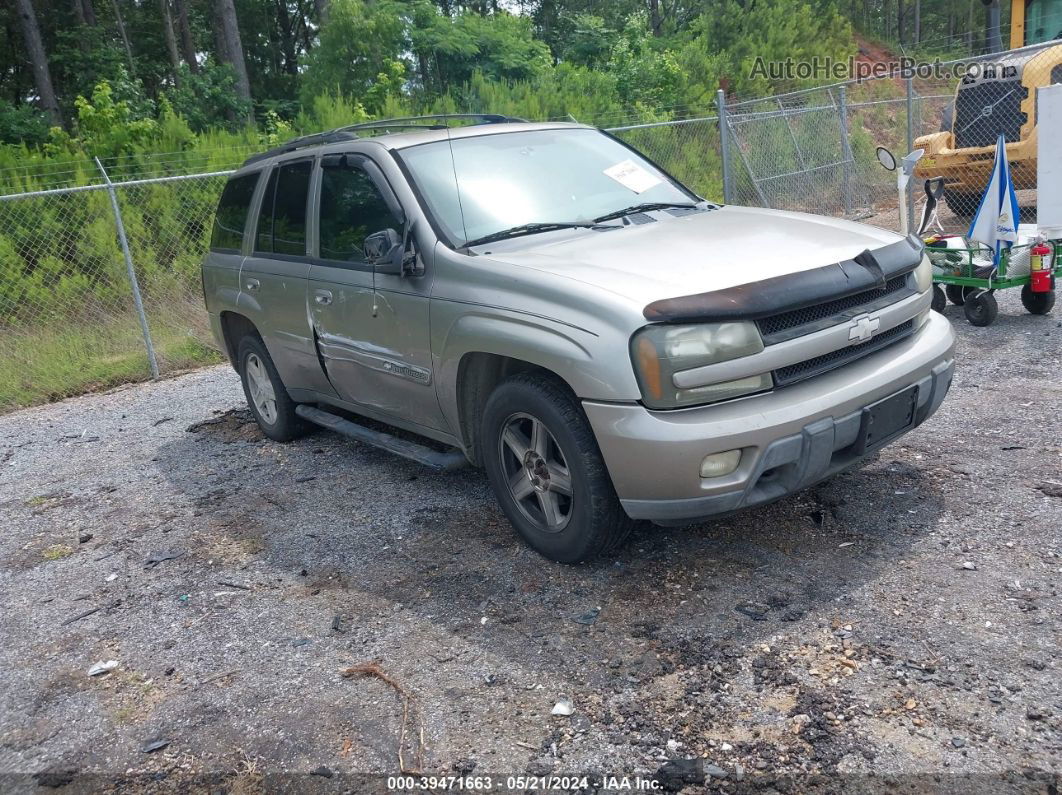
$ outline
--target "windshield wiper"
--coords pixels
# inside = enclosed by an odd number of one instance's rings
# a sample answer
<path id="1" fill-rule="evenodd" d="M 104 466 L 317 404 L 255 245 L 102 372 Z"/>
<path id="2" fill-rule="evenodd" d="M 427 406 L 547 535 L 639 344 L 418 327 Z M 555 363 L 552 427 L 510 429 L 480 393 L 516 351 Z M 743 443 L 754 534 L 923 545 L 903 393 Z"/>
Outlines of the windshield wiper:
<path id="1" fill-rule="evenodd" d="M 464 246 L 469 247 L 505 239 L 542 232 L 565 229 L 584 228 L 597 228 L 597 222 L 545 222 L 529 223 L 516 226 L 466 241 Z"/>
<path id="2" fill-rule="evenodd" d="M 594 219 L 596 222 L 600 222 L 617 219 L 625 216 L 641 212 L 673 208 L 697 209 L 700 205 L 692 203 L 662 202 L 652 202 L 633 205 L 604 215 Z"/>

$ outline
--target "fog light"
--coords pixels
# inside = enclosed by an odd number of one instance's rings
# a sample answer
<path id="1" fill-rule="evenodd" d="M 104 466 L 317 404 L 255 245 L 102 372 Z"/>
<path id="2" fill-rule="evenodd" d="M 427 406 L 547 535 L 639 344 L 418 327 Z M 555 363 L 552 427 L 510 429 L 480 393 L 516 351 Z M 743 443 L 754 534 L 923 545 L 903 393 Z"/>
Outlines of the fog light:
<path id="1" fill-rule="evenodd" d="M 704 458 L 700 467 L 700 477 L 705 478 L 712 478 L 727 475 L 736 470 L 739 464 L 741 456 L 741 451 L 737 449 L 709 455 Z"/>

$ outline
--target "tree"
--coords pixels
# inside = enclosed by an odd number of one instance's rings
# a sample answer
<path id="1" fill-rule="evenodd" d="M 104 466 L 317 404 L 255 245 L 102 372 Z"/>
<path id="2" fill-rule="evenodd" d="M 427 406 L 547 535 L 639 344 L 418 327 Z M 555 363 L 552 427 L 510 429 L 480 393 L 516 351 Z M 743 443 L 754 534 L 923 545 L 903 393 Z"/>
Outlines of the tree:
<path id="1" fill-rule="evenodd" d="M 126 29 L 125 23 L 117 0 L 111 0 L 113 10 L 116 24 L 127 58 L 130 75 L 136 76 L 136 68 L 135 61 L 131 45 Z"/>
<path id="2" fill-rule="evenodd" d="M 250 84 L 240 34 L 236 12 L 233 0 L 215 0 L 216 17 L 219 23 L 219 43 L 223 44 L 223 52 L 219 53 L 222 59 L 233 67 L 236 78 L 236 91 L 239 98 L 247 102 L 251 102 Z"/>
<path id="3" fill-rule="evenodd" d="M 179 82 L 180 60 L 175 32 L 169 6 L 168 0 L 159 0 L 160 12 L 162 23 L 164 37 L 175 83 Z"/>
<path id="4" fill-rule="evenodd" d="M 186 0 L 174 0 L 174 10 L 176 14 L 180 45 L 184 61 L 193 75 L 199 71 L 195 44 L 188 15 L 188 8 Z"/>
<path id="5" fill-rule="evenodd" d="M 17 14 L 22 32 L 24 43 L 32 68 L 40 106 L 48 115 L 54 125 L 62 126 L 63 121 L 53 86 L 47 57 L 32 0 L 16 0 Z"/>
<path id="6" fill-rule="evenodd" d="M 404 77 L 405 66 L 402 60 L 402 53 L 405 46 L 406 6 L 391 0 L 380 0 L 369 5 L 359 0 L 332 0 L 329 4 L 329 21 L 320 32 L 318 45 L 308 54 L 301 84 L 304 105 L 310 106 L 314 97 L 328 94 L 344 96 L 359 100 L 365 99 L 383 74 L 390 84 L 397 69 Z M 400 89 L 402 82 L 401 76 L 396 82 L 396 88 Z"/>
<path id="7" fill-rule="evenodd" d="M 527 80 L 551 68 L 550 50 L 545 43 L 534 38 L 530 18 L 499 11 L 487 15 L 474 11 L 463 11 L 451 16 L 441 14 L 430 5 L 424 3 L 417 6 L 412 18 L 412 27 L 409 33 L 413 51 L 417 54 L 423 90 L 441 93 L 469 81 L 476 71 L 490 78 L 501 80 Z"/>

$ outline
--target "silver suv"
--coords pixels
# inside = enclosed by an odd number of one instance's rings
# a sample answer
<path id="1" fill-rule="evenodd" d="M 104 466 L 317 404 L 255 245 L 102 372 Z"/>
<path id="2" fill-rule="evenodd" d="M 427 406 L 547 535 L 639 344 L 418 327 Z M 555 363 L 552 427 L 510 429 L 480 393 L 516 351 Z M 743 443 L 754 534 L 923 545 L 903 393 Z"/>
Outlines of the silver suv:
<path id="1" fill-rule="evenodd" d="M 266 436 L 286 442 L 314 423 L 443 470 L 470 463 L 484 468 L 503 511 L 527 542 L 548 558 L 579 562 L 620 544 L 637 520 L 681 525 L 775 500 L 847 468 L 922 422 L 939 407 L 952 381 L 954 337 L 948 321 L 931 310 L 931 271 L 919 240 L 844 220 L 707 202 L 625 143 L 593 127 L 478 116 L 412 118 L 355 126 L 303 138 L 249 159 L 230 179 L 221 198 L 202 280 L 212 329 L 242 379 L 248 403 Z"/>

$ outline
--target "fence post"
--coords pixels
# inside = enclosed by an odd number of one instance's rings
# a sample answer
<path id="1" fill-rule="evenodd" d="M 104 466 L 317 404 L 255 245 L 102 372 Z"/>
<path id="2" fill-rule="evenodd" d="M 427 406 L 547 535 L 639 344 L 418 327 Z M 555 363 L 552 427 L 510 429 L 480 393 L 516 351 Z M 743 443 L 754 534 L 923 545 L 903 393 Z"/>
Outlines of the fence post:
<path id="1" fill-rule="evenodd" d="M 847 111 L 846 86 L 842 83 L 838 88 L 838 108 L 841 142 L 841 154 L 843 161 L 842 184 L 842 193 L 843 207 L 845 216 L 849 216 L 852 212 L 851 201 L 851 181 L 853 158 L 849 138 Z"/>
<path id="2" fill-rule="evenodd" d="M 906 133 L 907 152 L 914 150 L 914 100 L 913 77 L 909 76 L 906 79 L 906 114 L 907 118 Z M 908 183 L 907 220 L 907 227 L 909 231 L 914 228 L 914 186 L 915 180 L 911 179 Z"/>
<path id="3" fill-rule="evenodd" d="M 123 254 L 139 321 L 148 357 L 152 378 L 156 380 L 159 376 L 159 368 L 149 329 L 136 274 L 130 252 L 126 233 L 115 188 L 98 157 L 94 159 L 104 179 L 110 199 L 114 216 L 119 239 Z"/>
<path id="4" fill-rule="evenodd" d="M 721 149 L 723 189 L 723 200 L 726 205 L 732 202 L 732 179 L 729 158 L 730 143 L 729 138 L 729 126 L 726 114 L 726 101 L 724 91 L 720 88 L 717 92 L 717 103 Z"/>

